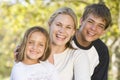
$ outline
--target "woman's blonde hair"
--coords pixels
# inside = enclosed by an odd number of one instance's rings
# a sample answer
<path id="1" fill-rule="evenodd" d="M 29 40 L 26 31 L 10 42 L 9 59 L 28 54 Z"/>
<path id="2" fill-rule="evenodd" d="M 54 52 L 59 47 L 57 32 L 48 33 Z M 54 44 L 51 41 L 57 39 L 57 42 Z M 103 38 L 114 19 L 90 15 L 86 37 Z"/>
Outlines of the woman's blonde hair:
<path id="1" fill-rule="evenodd" d="M 54 20 L 59 14 L 66 14 L 72 17 L 72 18 L 74 22 L 75 30 L 77 26 L 77 17 L 73 10 L 71 8 L 67 7 L 62 7 L 64 8 L 61 8 L 55 11 L 51 16 L 48 21 L 49 25 L 51 25 L 51 24 Z"/>

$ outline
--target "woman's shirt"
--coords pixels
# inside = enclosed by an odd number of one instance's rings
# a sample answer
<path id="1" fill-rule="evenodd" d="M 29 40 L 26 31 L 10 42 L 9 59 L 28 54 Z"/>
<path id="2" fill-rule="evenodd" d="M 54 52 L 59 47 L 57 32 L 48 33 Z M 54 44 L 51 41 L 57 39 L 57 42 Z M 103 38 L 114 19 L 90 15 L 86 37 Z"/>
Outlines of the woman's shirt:
<path id="1" fill-rule="evenodd" d="M 65 52 L 59 53 L 54 54 L 54 64 L 58 71 L 59 72 L 60 80 L 90 80 L 90 79 L 89 64 L 87 55 L 83 53 L 79 50 L 76 50 L 68 48 L 64 51 Z"/>

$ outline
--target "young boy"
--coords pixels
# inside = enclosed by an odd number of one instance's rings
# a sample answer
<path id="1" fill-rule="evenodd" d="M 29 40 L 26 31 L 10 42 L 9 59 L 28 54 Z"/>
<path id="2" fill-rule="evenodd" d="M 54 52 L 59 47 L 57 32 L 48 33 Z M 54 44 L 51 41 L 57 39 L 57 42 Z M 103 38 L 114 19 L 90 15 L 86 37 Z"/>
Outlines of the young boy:
<path id="1" fill-rule="evenodd" d="M 91 80 L 107 80 L 107 76 L 109 63 L 109 55 L 107 46 L 99 39 L 105 32 L 111 22 L 111 14 L 109 10 L 105 5 L 101 4 L 94 4 L 90 5 L 86 7 L 82 17 L 80 21 L 81 24 L 78 31 L 76 33 L 73 40 L 72 44 L 74 47 L 79 49 L 83 52 L 87 54 L 89 59 L 90 65 L 90 70 Z"/>

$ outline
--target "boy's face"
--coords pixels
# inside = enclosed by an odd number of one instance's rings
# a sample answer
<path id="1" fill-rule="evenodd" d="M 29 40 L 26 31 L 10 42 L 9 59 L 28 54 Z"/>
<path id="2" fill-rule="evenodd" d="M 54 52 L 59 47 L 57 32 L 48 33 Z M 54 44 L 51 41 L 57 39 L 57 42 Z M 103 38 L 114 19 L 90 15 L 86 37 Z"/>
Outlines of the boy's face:
<path id="1" fill-rule="evenodd" d="M 81 26 L 79 30 L 80 32 L 81 37 L 84 41 L 91 42 L 97 39 L 102 35 L 105 33 L 105 28 L 106 24 L 105 20 L 104 20 L 100 17 L 90 14 L 89 14 L 87 18 L 85 20 L 81 20 Z"/>

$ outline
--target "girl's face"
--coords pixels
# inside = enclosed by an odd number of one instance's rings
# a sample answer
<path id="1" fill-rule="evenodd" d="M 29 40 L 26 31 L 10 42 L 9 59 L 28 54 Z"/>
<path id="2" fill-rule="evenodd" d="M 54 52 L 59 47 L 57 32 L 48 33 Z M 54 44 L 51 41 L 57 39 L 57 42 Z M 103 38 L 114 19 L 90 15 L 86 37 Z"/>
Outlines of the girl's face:
<path id="1" fill-rule="evenodd" d="M 32 62 L 35 63 L 37 62 L 38 64 L 38 60 L 43 54 L 45 49 L 46 43 L 46 38 L 44 34 L 40 32 L 36 31 L 37 32 L 34 32 L 29 36 L 26 47 L 25 54 L 25 58 L 24 59 Z"/>
<path id="2" fill-rule="evenodd" d="M 66 44 L 74 34 L 75 33 L 75 29 L 74 22 L 71 16 L 70 16 L 66 14 L 59 14 L 49 26 L 51 27 L 49 27 L 50 29 L 50 36 L 52 43 L 53 44 L 59 46 L 65 46 Z"/>

